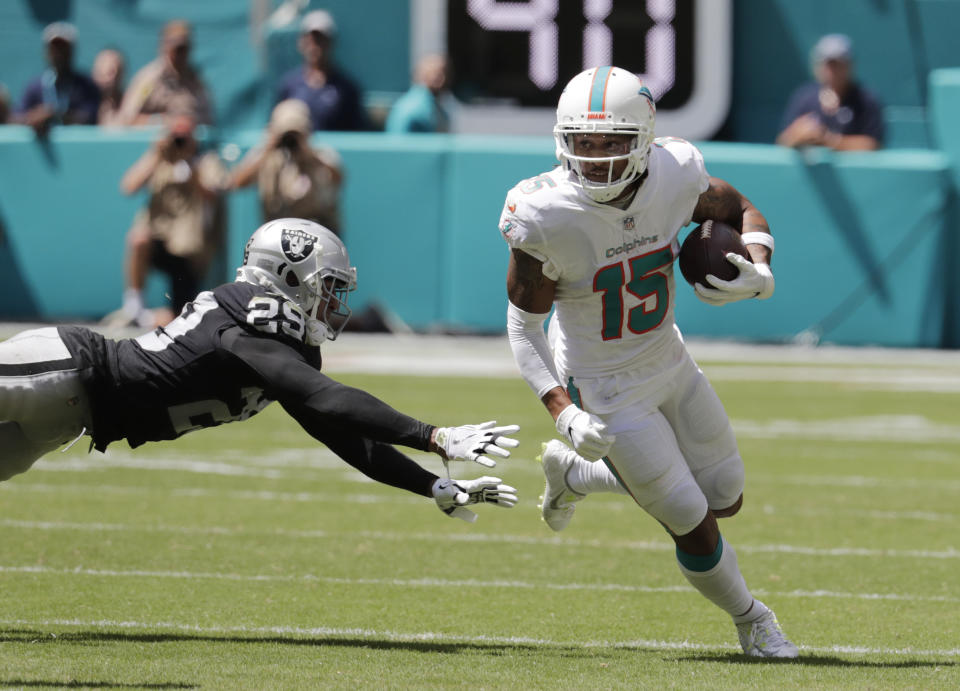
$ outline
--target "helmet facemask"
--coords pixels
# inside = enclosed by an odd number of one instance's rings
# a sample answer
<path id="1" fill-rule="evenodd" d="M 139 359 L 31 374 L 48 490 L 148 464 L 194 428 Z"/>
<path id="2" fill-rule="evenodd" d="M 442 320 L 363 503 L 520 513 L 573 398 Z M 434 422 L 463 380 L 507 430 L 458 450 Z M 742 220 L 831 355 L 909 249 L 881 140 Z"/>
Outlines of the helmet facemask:
<path id="1" fill-rule="evenodd" d="M 557 145 L 557 156 L 566 169 L 574 172 L 577 185 L 595 201 L 603 203 L 615 199 L 633 182 L 641 177 L 646 170 L 653 134 L 649 129 L 636 127 L 618 128 L 591 123 L 586 125 L 559 124 L 553 129 Z M 620 155 L 600 157 L 582 156 L 574 153 L 574 137 L 579 134 L 633 134 L 629 152 Z M 603 164 L 608 163 L 607 180 L 602 182 L 590 179 L 583 172 L 583 164 Z M 619 176 L 614 177 L 615 163 L 625 160 L 627 164 Z"/>
<path id="2" fill-rule="evenodd" d="M 312 345 L 319 345 L 325 340 L 335 341 L 346 325 L 352 313 L 351 309 L 348 305 L 349 293 L 356 288 L 356 274 L 338 269 L 326 268 L 311 276 L 305 283 L 305 288 L 312 298 L 311 306 L 307 313 L 308 317 L 307 322 L 308 342 Z"/>

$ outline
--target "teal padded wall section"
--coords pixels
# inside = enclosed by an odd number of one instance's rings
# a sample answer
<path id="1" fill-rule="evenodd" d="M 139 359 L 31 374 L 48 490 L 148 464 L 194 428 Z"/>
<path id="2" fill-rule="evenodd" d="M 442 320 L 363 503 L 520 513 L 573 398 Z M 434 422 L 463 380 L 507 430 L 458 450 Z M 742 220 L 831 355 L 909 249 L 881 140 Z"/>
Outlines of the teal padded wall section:
<path id="1" fill-rule="evenodd" d="M 5 229 L 0 251 L 0 264 L 14 267 L 13 273 L 0 275 L 0 316 L 22 318 L 97 318 L 120 306 L 123 284 L 124 237 L 143 198 L 125 198 L 118 189 L 122 175 L 150 141 L 150 135 L 143 132 L 128 136 L 102 137 L 96 128 L 79 127 L 55 129 L 48 145 L 37 141 L 29 128 L 8 126 L 0 129 L 0 215 Z"/>
<path id="2" fill-rule="evenodd" d="M 891 346 L 942 346 L 946 296 L 943 291 L 946 275 L 933 269 L 943 245 L 956 230 L 948 211 L 952 190 L 946 158 L 940 153 L 919 151 L 864 154 L 837 154 L 820 149 L 802 153 L 759 145 L 741 145 L 732 151 L 726 145 L 704 144 L 702 148 L 710 173 L 733 183 L 766 215 L 777 242 L 773 266 L 778 288 L 771 301 L 752 301 L 716 309 L 699 302 L 678 276 L 677 321 L 686 334 L 738 338 L 747 330 L 752 339 L 773 342 L 816 340 L 847 344 L 875 343 Z"/>
<path id="3" fill-rule="evenodd" d="M 939 152 L 919 150 L 844 155 L 820 149 L 802 153 L 769 145 L 701 144 L 709 172 L 735 184 L 767 215 L 778 241 L 774 265 L 778 288 L 773 300 L 712 308 L 700 303 L 682 280 L 677 287 L 677 317 L 688 335 L 782 342 L 813 335 L 831 343 L 960 347 L 957 330 L 957 212 L 949 157 Z M 551 138 L 493 138 L 422 135 L 339 134 L 315 135 L 314 140 L 339 150 L 347 176 L 343 202 L 345 238 L 360 275 L 355 307 L 379 301 L 416 328 L 502 332 L 504 325 L 507 248 L 496 227 L 506 191 L 520 180 L 537 174 L 554 164 Z M 117 307 L 123 283 L 123 238 L 144 195 L 126 199 L 117 189 L 121 175 L 152 141 L 151 132 L 115 133 L 80 127 L 56 130 L 49 146 L 40 145 L 25 127 L 0 128 L 0 212 L 4 233 L 0 254 L 0 318 L 96 319 Z M 228 197 L 229 232 L 223 272 L 210 280 L 230 280 L 248 235 L 261 223 L 256 192 L 249 188 Z M 261 138 L 258 131 L 244 131 L 222 136 L 242 152 Z"/>
<path id="4" fill-rule="evenodd" d="M 940 69 L 932 71 L 929 78 L 931 126 L 934 141 L 937 147 L 944 151 L 950 160 L 955 174 L 960 175 L 960 67 L 951 69 Z"/>
<path id="5" fill-rule="evenodd" d="M 960 113 L 960 68 L 942 68 L 930 72 L 929 90 L 931 129 L 934 142 L 948 158 L 954 182 L 954 193 L 951 201 L 953 205 L 947 217 L 960 220 L 960 205 L 957 194 L 960 189 Z M 960 221 L 954 220 L 955 227 L 945 243 L 940 258 L 942 265 L 939 271 L 948 278 L 944 289 L 948 299 L 945 329 L 947 341 L 960 346 L 960 273 L 956 267 L 960 266 L 960 226 Z"/>
<path id="6" fill-rule="evenodd" d="M 450 231 L 445 243 L 445 270 L 449 272 L 448 297 L 444 314 L 445 321 L 456 327 L 472 327 L 495 331 L 504 329 L 506 309 L 506 270 L 510 251 L 497 228 L 507 191 L 523 178 L 532 177 L 550 168 L 556 163 L 553 140 L 546 138 L 499 138 L 495 148 L 490 138 L 460 138 L 452 151 L 446 193 L 450 201 L 447 226 Z"/>

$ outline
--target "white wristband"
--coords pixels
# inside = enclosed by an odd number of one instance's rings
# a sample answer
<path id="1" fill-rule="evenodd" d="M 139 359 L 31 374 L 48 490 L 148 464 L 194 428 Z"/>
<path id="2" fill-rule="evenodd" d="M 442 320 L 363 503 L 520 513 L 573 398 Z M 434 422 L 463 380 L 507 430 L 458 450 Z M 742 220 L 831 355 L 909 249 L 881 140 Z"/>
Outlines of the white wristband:
<path id="1" fill-rule="evenodd" d="M 772 256 L 774 249 L 774 237 L 768 233 L 758 232 L 748 232 L 742 234 L 741 238 L 744 245 L 755 244 L 766 246 L 770 251 Z"/>

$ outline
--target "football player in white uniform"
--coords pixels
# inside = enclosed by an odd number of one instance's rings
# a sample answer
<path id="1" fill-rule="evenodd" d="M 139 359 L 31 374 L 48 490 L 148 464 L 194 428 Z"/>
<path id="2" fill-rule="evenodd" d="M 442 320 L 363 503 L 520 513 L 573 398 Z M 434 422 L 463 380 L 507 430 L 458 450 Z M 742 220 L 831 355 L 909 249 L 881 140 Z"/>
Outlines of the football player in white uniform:
<path id="1" fill-rule="evenodd" d="M 541 514 L 552 530 L 562 530 L 572 517 L 575 503 L 592 491 L 625 492 L 671 532 L 681 572 L 698 591 L 733 617 L 744 652 L 751 656 L 795 658 L 799 651 L 783 634 L 772 611 L 752 596 L 739 570 L 734 550 L 720 535 L 716 518 L 735 515 L 742 503 L 744 469 L 728 417 L 712 387 L 685 348 L 673 318 L 674 290 L 673 264 L 678 252 L 678 231 L 688 223 L 716 219 L 740 229 L 752 262 L 733 254 L 726 255 L 741 271 L 732 282 L 708 277 L 709 286 L 696 285 L 697 296 L 711 305 L 770 296 L 775 286 L 769 263 L 774 245 L 765 217 L 729 183 L 708 175 L 700 152 L 684 139 L 654 138 L 655 106 L 650 92 L 636 75 L 609 65 L 588 70 L 571 79 L 560 97 L 555 130 L 559 167 L 519 183 L 508 193 L 499 228 L 512 251 L 507 275 L 509 339 L 522 375 L 556 420 L 556 427 L 574 449 L 556 439 L 545 445 L 542 457 L 546 481 Z M 548 340 L 542 326 L 554 306 Z"/>

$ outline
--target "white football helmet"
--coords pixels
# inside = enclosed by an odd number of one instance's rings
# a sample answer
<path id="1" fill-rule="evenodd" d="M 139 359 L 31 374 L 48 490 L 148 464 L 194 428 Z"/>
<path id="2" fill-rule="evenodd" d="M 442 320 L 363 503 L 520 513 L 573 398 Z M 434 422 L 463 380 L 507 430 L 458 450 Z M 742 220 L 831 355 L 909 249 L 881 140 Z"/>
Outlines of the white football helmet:
<path id="1" fill-rule="evenodd" d="M 603 66 L 589 69 L 575 76 L 565 87 L 560 97 L 557 110 L 557 123 L 554 129 L 557 158 L 566 169 L 573 171 L 579 184 L 587 195 L 599 202 L 609 201 L 617 197 L 625 187 L 643 174 L 647 166 L 650 147 L 654 137 L 655 117 L 656 111 L 652 94 L 635 73 L 612 66 Z M 617 156 L 598 158 L 578 156 L 573 153 L 572 135 L 580 133 L 631 134 L 635 136 L 629 153 Z M 581 172 L 582 161 L 610 162 L 607 182 L 598 182 L 587 179 Z M 614 162 L 630 159 L 620 178 L 613 179 Z"/>
<path id="2" fill-rule="evenodd" d="M 344 327 L 351 313 L 347 303 L 349 292 L 357 288 L 356 268 L 351 266 L 345 245 L 332 231 L 312 221 L 296 218 L 284 218 L 267 222 L 256 230 L 246 244 L 242 266 L 238 268 L 236 280 L 261 285 L 288 298 L 306 314 L 307 342 L 318 346 L 324 339 L 335 340 Z"/>

